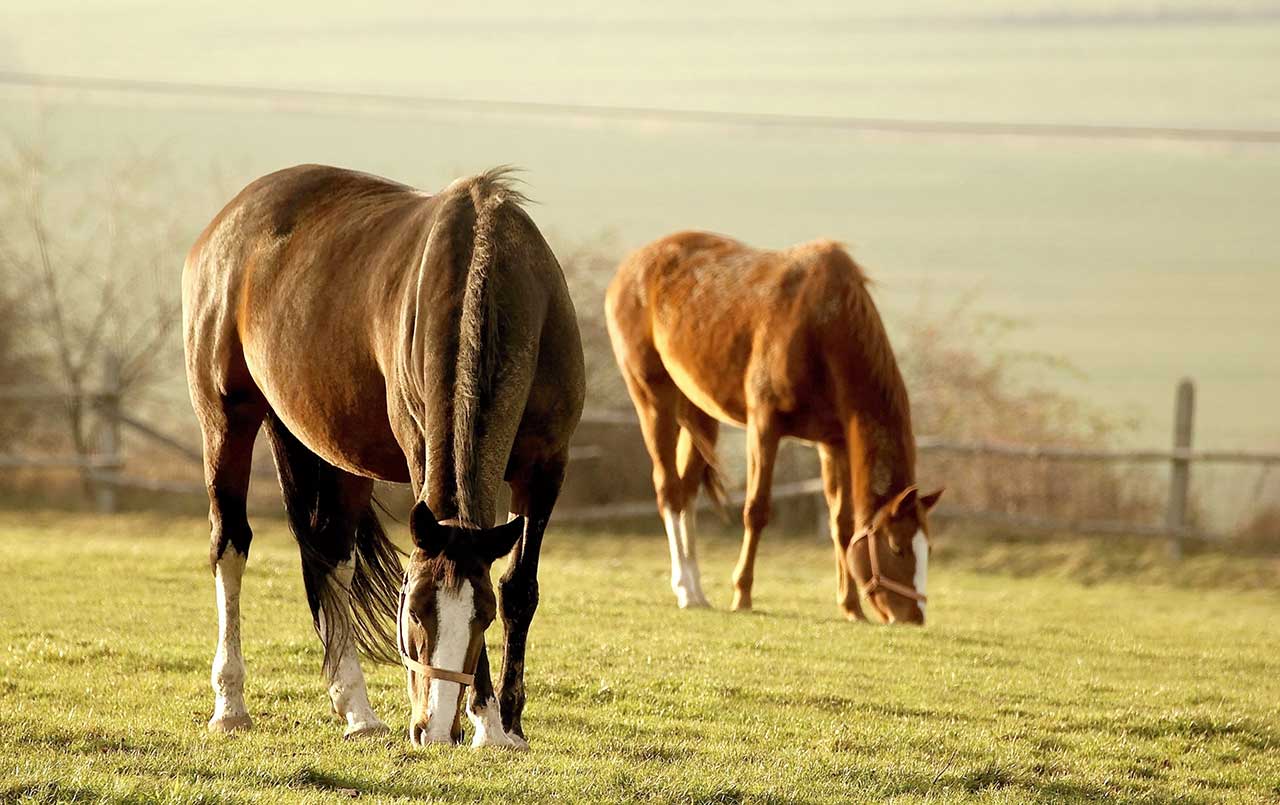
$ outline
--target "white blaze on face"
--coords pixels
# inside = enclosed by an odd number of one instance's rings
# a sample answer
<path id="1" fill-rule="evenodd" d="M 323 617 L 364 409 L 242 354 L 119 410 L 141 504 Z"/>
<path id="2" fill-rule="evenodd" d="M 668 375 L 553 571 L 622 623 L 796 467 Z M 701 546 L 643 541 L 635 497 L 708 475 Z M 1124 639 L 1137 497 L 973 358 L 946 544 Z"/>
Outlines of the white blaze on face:
<path id="1" fill-rule="evenodd" d="M 431 667 L 464 673 L 463 666 L 471 637 L 471 628 L 475 613 L 473 588 L 470 581 L 463 581 L 458 590 L 452 591 L 443 588 L 438 590 L 436 602 L 437 632 L 429 663 Z M 460 690 L 460 683 L 432 678 L 429 683 L 427 740 L 447 742 L 452 740 L 451 729 L 456 716 Z"/>
<path id="2" fill-rule="evenodd" d="M 925 534 L 921 531 L 917 531 L 912 541 L 912 547 L 916 562 L 913 586 L 920 595 L 927 595 L 926 590 L 929 555 L 929 546 Z M 921 613 L 925 613 L 926 605 L 923 601 L 918 603 Z"/>

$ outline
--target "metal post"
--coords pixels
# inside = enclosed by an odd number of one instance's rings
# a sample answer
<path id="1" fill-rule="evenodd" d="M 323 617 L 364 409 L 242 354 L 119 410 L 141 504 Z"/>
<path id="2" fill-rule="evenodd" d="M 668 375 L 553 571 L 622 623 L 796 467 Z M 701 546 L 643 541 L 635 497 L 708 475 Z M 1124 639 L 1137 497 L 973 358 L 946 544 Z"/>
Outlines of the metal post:
<path id="1" fill-rule="evenodd" d="M 1171 470 L 1166 525 L 1171 537 L 1170 552 L 1173 559 L 1180 559 L 1183 554 L 1183 541 L 1188 526 L 1187 513 L 1190 473 L 1190 460 L 1184 456 L 1175 455 L 1171 462 Z M 1175 404 L 1173 449 L 1175 454 L 1189 451 L 1192 444 L 1194 404 L 1194 383 L 1189 379 L 1184 378 L 1177 387 Z"/>
<path id="2" fill-rule="evenodd" d="M 96 508 L 100 513 L 113 513 L 118 510 L 117 489 L 114 478 L 122 461 L 119 412 L 120 408 L 120 369 L 118 361 L 114 356 L 109 355 L 103 367 L 103 394 L 97 403 L 100 422 L 97 455 L 112 465 L 97 471 L 94 486 Z"/>

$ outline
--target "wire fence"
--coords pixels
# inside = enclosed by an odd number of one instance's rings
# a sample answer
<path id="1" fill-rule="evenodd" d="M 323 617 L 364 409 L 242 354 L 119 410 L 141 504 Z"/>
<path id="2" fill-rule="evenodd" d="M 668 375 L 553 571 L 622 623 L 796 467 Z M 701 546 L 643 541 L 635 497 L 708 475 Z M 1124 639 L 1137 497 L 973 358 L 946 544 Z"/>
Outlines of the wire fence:
<path id="1" fill-rule="evenodd" d="M 942 519 L 966 520 L 995 526 L 1086 534 L 1139 536 L 1167 539 L 1172 557 L 1182 557 L 1187 540 L 1222 541 L 1226 537 L 1198 526 L 1190 515 L 1192 466 L 1214 464 L 1271 468 L 1280 465 L 1280 453 L 1231 450 L 1197 450 L 1192 446 L 1195 388 L 1190 379 L 1179 383 L 1176 394 L 1174 440 L 1169 448 L 1132 450 L 1096 449 L 989 442 L 959 442 L 937 438 L 921 438 L 916 443 L 920 455 L 965 460 L 996 457 L 1055 462 L 1141 463 L 1167 466 L 1169 471 L 1163 519 L 1158 522 L 1120 522 L 1086 517 L 1066 518 L 1045 512 L 1012 512 L 995 509 L 944 507 L 938 512 Z M 203 494 L 203 483 L 169 478 L 149 478 L 127 473 L 124 430 L 153 447 L 196 467 L 202 463 L 201 451 L 122 409 L 120 389 L 109 387 L 80 393 L 101 419 L 92 451 L 80 454 L 36 454 L 0 453 L 0 469 L 69 469 L 81 472 L 97 509 L 113 513 L 119 506 L 117 490 L 135 489 L 164 494 Z M 590 505 L 563 506 L 555 513 L 558 522 L 595 523 L 628 520 L 653 515 L 655 505 L 651 495 Z M 820 511 L 825 511 L 822 479 L 813 477 L 777 483 L 771 492 L 774 500 L 814 498 Z M 0 390 L 0 403 L 64 402 L 78 393 L 62 389 L 32 386 Z M 582 423 L 594 429 L 621 429 L 638 438 L 639 427 L 631 411 L 598 410 L 585 413 Z M 595 461 L 607 457 L 610 448 L 597 444 L 578 444 L 571 450 L 571 462 Z M 741 506 L 745 498 L 739 489 L 728 494 L 729 505 Z"/>

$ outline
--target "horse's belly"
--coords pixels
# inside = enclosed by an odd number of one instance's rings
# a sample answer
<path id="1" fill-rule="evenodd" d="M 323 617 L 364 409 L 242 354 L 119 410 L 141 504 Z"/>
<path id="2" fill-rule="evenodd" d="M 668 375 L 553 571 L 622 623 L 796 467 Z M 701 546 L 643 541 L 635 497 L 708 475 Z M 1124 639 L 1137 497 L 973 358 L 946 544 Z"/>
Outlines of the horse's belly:
<path id="1" fill-rule="evenodd" d="M 720 372 L 702 371 L 700 367 L 683 363 L 676 356 L 663 354 L 663 365 L 680 391 L 699 409 L 724 423 L 739 426 L 746 426 L 746 404 L 740 383 L 734 384 L 730 379 L 735 375 L 732 368 L 722 366 Z"/>
<path id="2" fill-rule="evenodd" d="M 287 414 L 277 410 L 277 414 L 286 427 L 307 447 L 328 463 L 355 475 L 391 482 L 406 483 L 410 480 L 407 462 L 388 425 L 383 429 L 370 427 L 369 417 L 338 417 L 327 419 L 291 419 Z"/>
<path id="3" fill-rule="evenodd" d="M 245 345 L 245 355 L 251 374 L 274 413 L 294 436 L 319 457 L 336 467 L 360 476 L 395 482 L 408 482 L 409 476 L 406 459 L 395 437 L 388 419 L 384 379 L 380 374 L 349 367 L 338 369 L 339 361 L 302 361 L 281 365 L 255 349 L 251 342 Z"/>

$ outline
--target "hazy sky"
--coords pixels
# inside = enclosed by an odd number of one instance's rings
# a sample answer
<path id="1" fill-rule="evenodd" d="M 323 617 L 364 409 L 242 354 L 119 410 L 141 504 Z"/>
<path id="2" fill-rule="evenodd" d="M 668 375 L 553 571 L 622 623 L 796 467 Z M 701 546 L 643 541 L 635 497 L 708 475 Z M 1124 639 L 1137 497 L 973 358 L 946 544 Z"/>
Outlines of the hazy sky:
<path id="1" fill-rule="evenodd" d="M 920 138 L 787 128 L 712 126 L 414 109 L 148 97 L 123 93 L 36 92 L 4 83 L 0 74 L 0 128 L 46 139 L 62 158 L 106 162 L 131 151 L 163 148 L 197 176 L 218 165 L 226 185 L 214 191 L 185 179 L 171 190 L 194 234 L 233 189 L 269 170 L 307 160 L 350 166 L 433 188 L 460 174 L 507 162 L 526 166 L 539 224 L 559 243 L 572 244 L 611 232 L 618 252 L 679 228 L 713 229 L 768 247 L 825 235 L 847 241 L 872 273 L 889 328 L 916 315 L 923 295 L 938 309 L 973 295 L 980 308 L 1028 323 L 1007 346 L 1066 357 L 1082 371 L 1067 380 L 1072 394 L 1136 415 L 1143 444 L 1166 442 L 1173 385 L 1185 374 L 1202 381 L 1197 436 L 1206 446 L 1280 446 L 1279 340 L 1280 252 L 1274 213 L 1280 206 L 1280 148 L 981 138 Z M 462 11 L 407 11 L 400 1 L 318 6 L 311 2 L 69 2 L 65 0 L 0 0 L 0 72 L 598 105 L 890 118 L 1280 129 L 1280 2 L 1153 2 L 1149 0 L 811 3 L 743 2 L 713 6 L 664 0 L 635 4 L 471 3 Z"/>
<path id="2" fill-rule="evenodd" d="M 1103 0 L 1070 3 L 1030 2 L 863 2 L 694 4 L 661 0 L 641 4 L 485 2 L 408 12 L 403 2 L 321 3 L 309 2 L 202 2 L 4 0 L 0 69 L 88 76 L 360 90 L 465 97 L 824 114 L 1200 125 L 1280 126 L 1280 4 L 1273 2 L 1162 2 Z"/>

